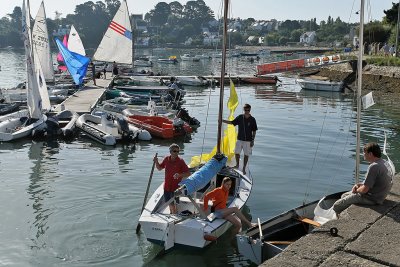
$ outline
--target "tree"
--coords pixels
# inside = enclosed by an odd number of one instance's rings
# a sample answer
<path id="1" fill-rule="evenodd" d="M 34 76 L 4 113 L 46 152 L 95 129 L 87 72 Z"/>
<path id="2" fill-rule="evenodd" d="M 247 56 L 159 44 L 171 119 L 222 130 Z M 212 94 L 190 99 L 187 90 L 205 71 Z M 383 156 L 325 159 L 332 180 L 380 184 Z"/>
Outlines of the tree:
<path id="1" fill-rule="evenodd" d="M 397 23 L 398 16 L 398 12 L 399 4 L 397 3 L 392 3 L 392 8 L 387 10 L 385 10 L 383 11 L 385 15 L 384 20 L 387 23 L 392 25 L 396 25 Z"/>
<path id="2" fill-rule="evenodd" d="M 167 3 L 163 2 L 158 2 L 160 3 L 157 3 L 154 9 L 150 10 L 146 19 L 154 26 L 161 26 L 167 23 L 168 17 L 171 12 L 171 8 L 170 7 Z"/>

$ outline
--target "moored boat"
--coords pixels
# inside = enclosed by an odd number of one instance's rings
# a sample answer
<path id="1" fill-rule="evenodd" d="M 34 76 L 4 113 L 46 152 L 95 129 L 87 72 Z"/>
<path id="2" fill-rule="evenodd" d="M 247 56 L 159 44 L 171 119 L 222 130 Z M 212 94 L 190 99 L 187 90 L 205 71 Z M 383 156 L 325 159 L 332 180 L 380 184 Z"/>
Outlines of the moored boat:
<path id="1" fill-rule="evenodd" d="M 113 146 L 119 141 L 125 141 L 129 142 L 133 140 L 136 136 L 130 130 L 127 123 L 121 120 L 106 116 L 107 115 L 98 116 L 90 114 L 83 114 L 78 118 L 76 122 L 76 126 L 82 131 L 90 138 L 104 145 L 108 145 Z"/>
<path id="2" fill-rule="evenodd" d="M 181 119 L 175 119 L 173 120 L 163 116 L 157 116 L 143 115 L 133 114 L 128 110 L 124 110 L 123 113 L 124 117 L 128 122 L 137 126 L 137 127 L 141 127 L 149 131 L 151 135 L 157 137 L 165 139 L 171 139 L 175 137 L 184 135 L 192 133 L 192 128 L 185 122 Z"/>
<path id="3" fill-rule="evenodd" d="M 299 79 L 296 79 L 296 81 L 300 86 L 303 89 L 308 90 L 327 91 L 334 92 L 338 92 L 342 91 L 344 84 L 343 82 L 337 82 L 328 80 L 324 80 L 307 78 L 303 78 Z"/>
<path id="4" fill-rule="evenodd" d="M 207 216 L 204 210 L 203 201 L 206 192 L 220 186 L 225 177 L 229 177 L 232 183 L 228 195 L 227 208 L 242 209 L 249 197 L 252 189 L 253 181 L 249 170 L 245 168 L 245 173 L 228 166 L 228 157 L 234 154 L 230 146 L 225 146 L 221 149 L 222 120 L 218 120 L 218 126 L 217 145 L 210 154 L 204 154 L 192 158 L 193 167 L 207 162 L 190 176 L 179 183 L 179 188 L 174 192 L 174 196 L 168 201 L 164 202 L 164 183 L 160 185 L 146 204 L 147 192 L 136 232 L 139 233 L 141 225 L 148 241 L 161 245 L 166 250 L 179 246 L 194 248 L 204 248 L 224 234 L 233 225 L 225 218 L 216 218 L 214 211 Z M 225 67 L 227 40 L 228 0 L 224 0 L 224 41 L 221 72 L 222 80 L 225 74 Z M 229 119 L 233 119 L 233 114 L 238 102 L 234 86 L 231 86 L 230 111 Z M 235 128 L 229 126 L 223 139 L 224 143 L 235 142 L 227 139 L 236 135 Z M 168 207 L 175 197 L 179 198 L 179 203 L 176 204 L 178 213 L 173 215 Z M 220 87 L 220 100 L 219 117 L 223 114 L 222 107 L 224 87 L 223 82 Z M 149 179 L 148 189 L 150 184 Z"/>
<path id="5" fill-rule="evenodd" d="M 315 217 L 315 210 L 327 210 L 332 207 L 333 203 L 340 198 L 343 192 L 339 192 L 327 196 L 323 198 L 298 207 L 293 209 L 260 223 L 258 227 L 250 229 L 241 233 L 236 236 L 239 252 L 247 258 L 258 265 L 282 252 L 286 247 L 294 242 L 298 239 L 307 234 L 317 227 L 327 221 L 324 217 Z"/>

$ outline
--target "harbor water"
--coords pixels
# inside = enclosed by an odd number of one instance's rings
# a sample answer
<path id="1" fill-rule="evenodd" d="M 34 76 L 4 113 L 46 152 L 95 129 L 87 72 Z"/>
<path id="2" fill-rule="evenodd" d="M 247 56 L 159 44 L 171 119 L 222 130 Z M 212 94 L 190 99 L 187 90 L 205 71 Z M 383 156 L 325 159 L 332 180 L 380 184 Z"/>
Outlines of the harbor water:
<path id="1" fill-rule="evenodd" d="M 187 88 L 184 107 L 201 122 L 201 126 L 190 135 L 172 140 L 156 140 L 112 147 L 102 146 L 81 134 L 69 142 L 59 140 L 35 142 L 29 139 L 0 144 L 0 266 L 7 266 L 228 266 L 247 266 L 252 264 L 238 253 L 233 234 L 230 230 L 216 242 L 204 249 L 178 249 L 162 254 L 161 248 L 148 242 L 143 233 L 136 235 L 135 231 L 143 201 L 154 155 L 167 155 L 169 145 L 174 141 L 182 147 L 180 155 L 188 164 L 192 156 L 211 151 L 216 144 L 218 101 L 218 88 Z M 282 83 L 278 86 L 254 85 L 240 85 L 236 87 L 240 103 L 234 115 L 239 115 L 245 102 L 252 105 L 252 115 L 257 119 L 258 129 L 252 156 L 249 161 L 254 186 L 244 211 L 255 222 L 257 218 L 263 220 L 332 192 L 349 189 L 354 182 L 356 144 L 355 135 L 355 103 L 353 94 L 302 91 L 293 77 L 280 77 Z M 362 112 L 361 144 L 374 140 L 383 146 L 385 131 L 388 144 L 387 150 L 396 167 L 400 169 L 400 113 L 397 103 L 383 97 L 376 100 L 377 104 Z M 24 58 L 22 51 L 0 50 L 0 88 L 11 88 L 25 79 Z M 198 62 L 181 62 L 176 65 L 167 66 L 155 65 L 154 70 L 176 75 L 209 75 L 218 73 L 220 58 Z M 227 72 L 233 75 L 252 75 L 256 64 L 243 58 L 231 60 L 227 67 Z M 156 171 L 153 176 L 150 193 L 163 181 L 164 173 Z M 366 172 L 367 162 L 362 160 L 361 173 Z M 225 101 L 229 96 L 229 85 L 224 94 Z M 181 51 L 169 51 L 170 56 Z"/>

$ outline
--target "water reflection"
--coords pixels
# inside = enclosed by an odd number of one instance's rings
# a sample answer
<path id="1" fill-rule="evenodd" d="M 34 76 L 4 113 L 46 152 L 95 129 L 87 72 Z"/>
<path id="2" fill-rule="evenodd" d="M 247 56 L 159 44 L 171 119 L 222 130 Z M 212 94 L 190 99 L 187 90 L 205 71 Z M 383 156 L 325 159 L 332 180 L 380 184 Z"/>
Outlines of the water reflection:
<path id="1" fill-rule="evenodd" d="M 30 200 L 32 200 L 32 204 L 34 219 L 32 225 L 35 232 L 35 238 L 31 239 L 34 244 L 34 247 L 40 248 L 46 246 L 46 242 L 44 236 L 49 227 L 47 224 L 49 217 L 52 213 L 51 209 L 45 206 L 46 200 L 50 198 L 52 193 L 54 193 L 52 186 L 53 183 L 58 177 L 57 171 L 52 168 L 52 164 L 53 156 L 59 152 L 59 143 L 55 141 L 51 141 L 49 142 L 33 142 L 29 149 L 28 156 L 32 163 L 34 163 L 30 177 L 30 183 L 28 186 L 27 191 L 30 196 Z"/>

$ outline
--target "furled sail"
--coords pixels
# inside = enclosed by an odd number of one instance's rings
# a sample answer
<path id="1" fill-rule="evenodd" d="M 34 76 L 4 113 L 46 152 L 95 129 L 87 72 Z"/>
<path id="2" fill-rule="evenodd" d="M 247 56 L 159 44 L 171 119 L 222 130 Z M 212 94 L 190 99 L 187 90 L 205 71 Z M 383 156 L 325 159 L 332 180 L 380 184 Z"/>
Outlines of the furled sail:
<path id="1" fill-rule="evenodd" d="M 193 193 L 207 185 L 208 182 L 225 166 L 227 161 L 227 157 L 223 157 L 220 161 L 215 158 L 210 159 L 207 163 L 194 173 L 186 179 L 182 180 L 179 184 L 181 186 L 185 185 L 185 194 L 188 195 L 193 194 Z"/>
<path id="2" fill-rule="evenodd" d="M 93 57 L 93 60 L 111 62 L 115 61 L 116 63 L 132 64 L 132 50 L 133 46 L 132 41 L 132 30 L 130 22 L 129 13 L 127 4 L 126 0 L 123 0 L 121 4 L 102 39 L 102 40 Z"/>
<path id="3" fill-rule="evenodd" d="M 42 118 L 42 101 L 39 89 L 39 85 L 36 73 L 32 47 L 32 40 L 30 20 L 30 9 L 29 0 L 27 0 L 27 3 L 25 7 L 25 0 L 23 1 L 22 20 L 22 29 L 26 60 L 27 76 L 27 81 L 26 85 L 27 93 L 27 104 L 29 112 L 30 117 L 34 119 L 38 119 Z M 45 81 L 42 82 L 45 83 Z"/>
<path id="4" fill-rule="evenodd" d="M 62 44 L 60 40 L 56 38 L 56 42 L 60 52 L 62 55 L 64 59 L 65 64 L 74 81 L 77 85 L 81 85 L 83 82 L 83 78 L 85 77 L 90 60 L 89 58 L 76 53 L 70 51 Z"/>
<path id="5" fill-rule="evenodd" d="M 74 26 L 72 24 L 70 31 L 68 39 L 68 47 L 69 51 L 85 56 L 86 56 L 85 48 L 84 47 L 80 37 Z"/>
<path id="6" fill-rule="evenodd" d="M 46 15 L 44 5 L 44 3 L 42 2 L 39 9 L 35 19 L 34 25 L 32 29 L 32 33 L 33 47 L 36 51 L 37 55 L 35 63 L 40 64 L 45 78 L 47 80 L 54 80 L 54 75 L 53 62 L 51 56 L 50 48 L 49 39 L 46 20 Z"/>
<path id="7" fill-rule="evenodd" d="M 229 161 L 234 155 L 234 151 L 237 139 L 237 133 L 234 125 L 228 124 L 226 129 L 224 132 L 224 136 L 222 140 L 222 153 L 227 156 Z M 228 119 L 229 120 L 234 120 L 234 113 L 238 105 L 238 98 L 235 87 L 231 79 L 230 82 L 230 96 L 227 105 L 230 113 Z M 190 167 L 194 167 L 198 166 L 203 163 L 208 161 L 216 154 L 217 150 L 217 146 L 215 146 L 211 152 L 207 154 L 205 153 L 198 156 L 193 156 L 189 165 Z"/>

